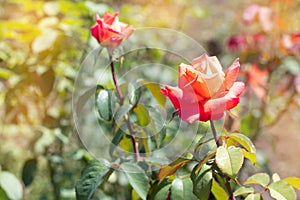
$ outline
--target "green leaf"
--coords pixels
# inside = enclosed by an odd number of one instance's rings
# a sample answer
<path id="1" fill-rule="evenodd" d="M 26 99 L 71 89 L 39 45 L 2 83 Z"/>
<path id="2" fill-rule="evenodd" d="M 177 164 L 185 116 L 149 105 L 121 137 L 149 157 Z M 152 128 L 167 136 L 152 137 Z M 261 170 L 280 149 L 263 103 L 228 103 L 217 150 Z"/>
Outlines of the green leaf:
<path id="1" fill-rule="evenodd" d="M 110 121 L 112 118 L 114 112 L 115 106 L 115 98 L 113 93 L 111 90 L 103 89 L 97 94 L 96 95 L 96 101 L 97 109 L 101 119 L 108 121 Z"/>
<path id="2" fill-rule="evenodd" d="M 160 85 L 156 83 L 153 82 L 141 81 L 140 84 L 147 88 L 151 93 L 161 107 L 164 107 L 166 102 L 166 98 L 160 91 Z"/>
<path id="3" fill-rule="evenodd" d="M 213 152 L 205 157 L 204 159 L 200 161 L 198 165 L 197 165 L 195 169 L 195 173 L 199 173 L 198 172 L 202 167 L 202 166 L 215 156 L 216 152 L 217 151 Z"/>
<path id="4" fill-rule="evenodd" d="M 127 130 L 127 128 L 126 124 L 122 124 L 115 133 L 110 145 L 109 151 L 110 155 L 112 155 L 114 150 L 117 145 L 118 147 L 118 145 L 122 139 L 126 130 Z"/>
<path id="5" fill-rule="evenodd" d="M 146 107 L 141 104 L 136 105 L 133 109 L 133 112 L 137 115 L 138 119 L 138 124 L 143 127 L 148 125 L 150 123 L 151 119 L 149 115 L 149 113 Z"/>
<path id="6" fill-rule="evenodd" d="M 4 190 L 0 187 L 0 199 L 3 200 L 9 200 L 9 199 L 6 194 Z"/>
<path id="7" fill-rule="evenodd" d="M 129 101 L 134 107 L 137 104 L 140 99 L 142 91 L 140 85 L 136 84 L 133 84 L 129 83 L 128 86 L 128 95 Z"/>
<path id="8" fill-rule="evenodd" d="M 158 174 L 158 179 L 160 183 L 164 178 L 166 178 L 168 176 L 172 175 L 180 168 L 187 163 L 191 161 L 191 159 L 183 158 L 182 159 L 181 157 L 177 159 L 171 163 L 167 165 L 161 167 Z"/>
<path id="9" fill-rule="evenodd" d="M 91 88 L 86 91 L 79 97 L 77 102 L 75 106 L 75 108 L 77 116 L 79 116 L 83 107 L 84 107 L 89 98 L 95 93 L 96 89 L 96 87 L 93 87 Z M 97 85 L 97 88 L 102 89 L 104 89 L 103 86 L 99 85 Z"/>
<path id="10" fill-rule="evenodd" d="M 240 148 L 234 147 L 232 146 L 227 149 L 224 147 L 222 146 L 217 149 L 216 158 L 216 162 L 221 171 L 225 174 L 234 179 L 242 166 L 244 160 L 244 156 L 242 151 Z"/>
<path id="11" fill-rule="evenodd" d="M 212 186 L 212 182 L 213 180 L 211 168 L 207 165 L 203 165 L 203 166 L 198 173 L 199 174 L 195 174 L 196 169 L 197 171 L 197 166 L 195 167 L 194 168 L 191 174 L 191 178 L 193 183 L 193 193 L 201 200 L 205 200 L 209 199 L 210 194 Z"/>
<path id="12" fill-rule="evenodd" d="M 273 182 L 276 182 L 281 180 L 280 176 L 276 173 L 273 173 L 272 178 Z"/>
<path id="13" fill-rule="evenodd" d="M 154 133 L 154 138 L 150 138 L 155 140 L 156 148 L 160 148 L 163 143 L 163 141 L 165 138 L 167 130 L 166 126 L 162 117 L 162 115 L 158 109 L 148 105 L 145 107 L 148 109 L 151 120 L 151 128 Z"/>
<path id="14" fill-rule="evenodd" d="M 77 200 L 83 200 L 90 199 L 98 187 L 103 181 L 105 176 L 110 170 L 110 166 L 109 162 L 103 159 L 101 160 L 93 160 L 89 161 L 83 170 L 81 176 L 76 185 L 76 196 Z"/>
<path id="15" fill-rule="evenodd" d="M 146 199 L 148 193 L 149 187 L 148 189 L 148 184 L 149 180 L 145 172 L 142 168 L 135 164 L 131 163 L 123 163 L 122 162 L 121 167 L 124 171 L 127 177 L 129 182 L 132 187 L 140 197 L 144 200 Z"/>
<path id="16" fill-rule="evenodd" d="M 268 174 L 264 173 L 259 173 L 255 174 L 248 178 L 243 184 L 245 185 L 252 184 L 256 184 L 260 185 L 264 187 L 267 187 L 270 181 L 270 178 Z"/>
<path id="17" fill-rule="evenodd" d="M 133 147 L 134 148 L 132 144 L 132 139 L 130 135 L 126 134 L 125 133 L 122 139 L 119 143 L 119 147 L 124 151 L 130 153 L 128 152 L 132 152 L 134 151 Z"/>
<path id="18" fill-rule="evenodd" d="M 216 152 L 217 148 L 216 142 L 214 140 L 210 135 L 211 134 L 207 134 L 201 138 L 198 145 L 196 146 L 195 150 L 197 158 L 197 159 L 202 160 L 203 160 L 210 154 L 214 152 Z"/>
<path id="19" fill-rule="evenodd" d="M 211 190 L 213 194 L 216 199 L 217 200 L 224 200 L 229 198 L 229 197 L 226 191 L 213 179 L 212 185 L 212 189 Z"/>
<path id="20" fill-rule="evenodd" d="M 282 181 L 278 181 L 270 184 L 268 188 L 269 188 L 270 194 L 272 197 L 278 200 L 296 200 L 296 194 L 292 186 L 286 182 Z"/>
<path id="21" fill-rule="evenodd" d="M 150 190 L 148 194 L 149 194 L 149 200 L 166 200 L 168 196 L 170 188 L 171 188 L 172 184 L 169 183 L 169 181 L 164 181 L 159 184 L 157 183 L 159 182 L 155 182 L 153 186 L 151 186 Z"/>
<path id="22" fill-rule="evenodd" d="M 188 199 L 189 200 L 193 200 L 193 199 L 197 200 L 197 199 L 196 195 L 195 197 L 192 191 L 193 187 L 192 181 L 188 178 L 184 179 L 176 179 L 172 182 L 171 193 L 171 199 L 178 200 L 184 200 Z"/>
<path id="23" fill-rule="evenodd" d="M 255 153 L 251 153 L 244 149 L 242 149 L 243 153 L 244 153 L 244 157 L 248 159 L 254 164 L 255 164 L 257 160 L 256 159 L 256 154 Z"/>
<path id="24" fill-rule="evenodd" d="M 117 124 L 128 112 L 132 109 L 132 105 L 127 105 L 129 104 L 125 105 L 124 105 L 119 108 L 116 112 L 114 116 L 114 124 Z"/>
<path id="25" fill-rule="evenodd" d="M 242 134 L 238 133 L 235 133 L 228 135 L 228 137 L 234 140 L 243 146 L 247 151 L 255 154 L 256 152 L 256 151 L 255 147 L 250 139 L 246 136 Z"/>
<path id="26" fill-rule="evenodd" d="M 171 199 L 177 199 L 179 200 L 184 199 L 183 194 L 183 183 L 181 179 L 175 179 L 174 181 L 173 179 L 171 190 Z"/>
<path id="27" fill-rule="evenodd" d="M 0 187 L 5 193 L 7 197 L 11 200 L 18 200 L 23 199 L 23 189 L 22 185 L 15 175 L 11 173 L 6 171 L 2 171 L 1 173 L 0 171 Z"/>
<path id="28" fill-rule="evenodd" d="M 35 159 L 30 159 L 26 161 L 23 167 L 22 174 L 22 178 L 23 182 L 26 187 L 30 185 L 34 179 L 35 176 L 37 171 L 37 159 L 33 158 Z"/>
<path id="29" fill-rule="evenodd" d="M 242 186 L 243 187 L 239 187 L 234 193 L 234 196 L 239 196 L 247 194 L 254 193 L 254 188 L 250 187 L 246 187 Z"/>
<path id="30" fill-rule="evenodd" d="M 283 180 L 284 181 L 288 183 L 294 187 L 295 188 L 299 190 L 300 190 L 300 178 L 294 177 L 289 177 Z"/>
<path id="31" fill-rule="evenodd" d="M 246 200 L 261 200 L 262 198 L 260 194 L 252 194 L 248 195 L 245 199 Z"/>

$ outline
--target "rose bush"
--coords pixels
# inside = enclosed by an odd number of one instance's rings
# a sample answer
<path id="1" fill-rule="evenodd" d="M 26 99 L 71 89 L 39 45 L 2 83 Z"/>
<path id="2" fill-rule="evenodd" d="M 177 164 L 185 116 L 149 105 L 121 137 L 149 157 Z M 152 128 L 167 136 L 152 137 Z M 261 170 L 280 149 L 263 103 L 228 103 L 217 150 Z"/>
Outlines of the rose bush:
<path id="1" fill-rule="evenodd" d="M 118 21 L 118 12 L 111 14 L 106 12 L 103 17 L 104 18 L 100 18 L 98 14 L 96 14 L 96 24 L 91 27 L 92 36 L 103 46 L 111 48 L 115 48 L 120 45 L 122 41 L 127 39 L 134 31 L 135 30 L 133 26 Z"/>
<path id="2" fill-rule="evenodd" d="M 223 115 L 225 111 L 234 108 L 239 102 L 239 98 L 244 89 L 244 83 L 240 82 L 235 82 L 239 72 L 240 64 L 237 58 L 224 74 L 222 70 L 222 66 L 216 57 L 210 57 L 206 54 L 204 54 L 193 60 L 189 66 L 183 63 L 179 64 L 179 72 L 178 87 L 165 86 L 165 88 L 161 88 L 161 92 L 171 100 L 175 108 L 179 112 L 179 116 L 185 121 L 192 123 L 198 120 L 202 121 L 215 120 L 220 119 Z"/>

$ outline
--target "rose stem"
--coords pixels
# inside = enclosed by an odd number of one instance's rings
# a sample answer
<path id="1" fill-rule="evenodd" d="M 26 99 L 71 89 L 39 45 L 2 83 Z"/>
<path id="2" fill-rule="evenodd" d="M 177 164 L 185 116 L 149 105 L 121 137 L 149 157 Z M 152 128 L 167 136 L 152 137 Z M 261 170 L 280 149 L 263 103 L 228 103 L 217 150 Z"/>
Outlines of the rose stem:
<path id="1" fill-rule="evenodd" d="M 219 138 L 218 138 L 216 130 L 214 124 L 212 120 L 210 120 L 210 123 L 211 127 L 215 142 L 216 142 L 217 146 L 217 147 L 221 146 L 221 144 Z"/>
<path id="2" fill-rule="evenodd" d="M 212 119 L 211 121 L 210 119 L 210 123 L 211 127 L 215 142 L 216 142 L 217 147 L 220 147 L 221 145 L 219 138 L 218 138 L 215 126 Z M 230 200 L 235 200 L 235 198 L 232 191 L 230 184 L 230 178 L 228 178 L 225 183 L 227 189 L 230 195 L 230 199 L 229 197 Z"/>
<path id="3" fill-rule="evenodd" d="M 123 97 L 119 86 L 117 82 L 116 75 L 115 71 L 114 62 L 112 58 L 113 56 L 112 57 L 113 53 L 113 49 L 111 52 L 109 49 L 109 59 L 111 68 L 112 78 L 117 92 L 117 96 L 120 101 L 120 105 L 123 105 Z"/>
<path id="4" fill-rule="evenodd" d="M 109 49 L 108 50 L 109 54 L 109 58 L 111 69 L 112 76 L 115 87 L 117 92 L 117 96 L 120 102 L 121 107 L 122 106 L 124 102 L 124 99 L 117 81 L 116 76 L 114 65 L 113 56 L 113 50 Z M 132 128 L 131 124 L 127 115 L 125 117 L 125 121 L 128 129 L 130 133 L 132 142 L 134 148 L 134 152 L 136 156 L 137 161 L 139 161 L 141 158 L 139 153 L 138 144 L 136 139 L 135 132 Z"/>

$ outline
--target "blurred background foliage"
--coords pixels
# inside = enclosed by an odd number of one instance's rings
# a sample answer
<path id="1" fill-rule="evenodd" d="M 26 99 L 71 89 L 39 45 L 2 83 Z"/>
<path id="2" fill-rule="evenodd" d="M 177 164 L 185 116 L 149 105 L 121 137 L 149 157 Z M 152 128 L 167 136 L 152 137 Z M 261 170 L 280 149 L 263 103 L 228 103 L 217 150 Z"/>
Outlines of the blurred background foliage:
<path id="1" fill-rule="evenodd" d="M 120 11 L 120 19 L 126 23 L 132 24 L 136 27 L 155 27 L 170 28 L 183 32 L 202 44 L 209 54 L 219 56 L 224 66 L 228 66 L 235 57 L 241 57 L 241 61 L 250 74 L 252 63 L 258 64 L 260 70 L 267 69 L 269 73 L 273 74 L 264 85 L 267 89 L 267 101 L 262 100 L 261 96 L 252 99 L 251 93 L 246 93 L 243 104 L 239 108 L 241 120 L 238 125 L 232 124 L 227 129 L 234 129 L 239 126 L 252 137 L 257 139 L 264 126 L 273 126 L 280 120 L 275 116 L 280 116 L 289 111 L 288 107 L 292 101 L 299 113 L 299 95 L 294 92 L 295 86 L 288 85 L 300 71 L 299 61 L 296 55 L 287 55 L 281 52 L 276 43 L 282 35 L 299 32 L 300 22 L 300 1 L 274 0 L 265 1 L 264 5 L 273 9 L 277 17 L 276 23 L 272 32 L 264 32 L 258 25 L 246 26 L 242 22 L 243 10 L 254 2 L 249 0 L 243 1 L 208 0 L 204 1 L 189 0 L 185 1 L 175 0 L 128 0 L 106 1 L 59 0 L 53 1 L 17 0 L 0 0 L 0 119 L 0 168 L 2 172 L 0 179 L 0 197 L 7 196 L 12 199 L 22 196 L 26 199 L 75 199 L 74 186 L 86 161 L 90 159 L 89 153 L 85 151 L 77 136 L 72 117 L 72 94 L 74 81 L 83 59 L 87 54 L 98 45 L 90 36 L 89 28 L 94 22 L 94 16 L 96 12 L 102 16 L 105 11 Z M 267 37 L 267 41 L 254 51 L 243 50 L 231 51 L 227 43 L 231 36 L 237 34 L 247 34 L 253 32 L 262 32 Z M 277 142 L 279 136 L 269 138 L 265 144 L 258 143 L 259 147 L 263 149 L 265 145 L 270 146 L 269 140 L 273 140 L 273 144 Z M 296 112 L 292 119 L 288 120 L 291 124 L 299 122 L 300 115 Z M 286 159 L 286 166 L 294 165 L 300 167 L 300 163 L 288 163 L 295 160 Z M 4 179 L 16 186 L 8 188 L 4 186 Z M 115 186 L 111 185 L 106 188 L 114 196 Z M 120 190 L 120 195 L 130 195 L 126 190 Z M 293 131 L 298 126 L 286 124 Z M 300 152 L 299 148 L 294 150 L 291 157 L 295 157 L 296 151 Z M 120 174 L 119 185 L 125 184 Z M 154 52 L 150 56 L 162 56 Z M 261 83 L 253 81 L 254 87 Z M 115 176 L 109 181 L 116 182 Z M 117 199 L 113 197 L 106 196 L 107 199 Z M 289 168 L 282 168 L 283 173 Z M 255 74 L 254 80 L 260 75 Z M 267 155 L 272 155 L 273 150 Z M 178 63 L 174 63 L 175 69 Z M 293 142 L 292 146 L 298 145 Z M 283 136 L 288 138 L 293 136 Z"/>

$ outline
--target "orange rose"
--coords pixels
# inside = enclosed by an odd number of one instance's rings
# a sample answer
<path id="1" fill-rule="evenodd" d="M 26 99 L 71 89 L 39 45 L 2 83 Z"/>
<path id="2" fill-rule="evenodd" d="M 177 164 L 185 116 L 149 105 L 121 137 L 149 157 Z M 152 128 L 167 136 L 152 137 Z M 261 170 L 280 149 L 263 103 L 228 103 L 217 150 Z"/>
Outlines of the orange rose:
<path id="1" fill-rule="evenodd" d="M 122 41 L 128 39 L 129 37 L 134 31 L 135 30 L 133 26 L 118 21 L 118 12 L 111 14 L 106 12 L 103 17 L 104 18 L 100 18 L 98 14 L 96 16 L 96 24 L 91 27 L 92 36 L 103 46 L 111 48 L 115 48 L 120 45 Z"/>
<path id="2" fill-rule="evenodd" d="M 193 60 L 189 66 L 183 63 L 179 64 L 179 74 L 178 87 L 167 86 L 161 89 L 161 92 L 170 99 L 174 106 L 179 112 L 180 117 L 185 121 L 192 123 L 198 120 L 202 121 L 215 120 L 220 119 L 225 111 L 234 108 L 239 102 L 239 97 L 243 91 L 245 86 L 243 82 L 235 82 L 239 72 L 240 65 L 237 58 L 224 74 L 221 65 L 216 57 L 210 57 L 206 54 L 203 55 Z"/>

